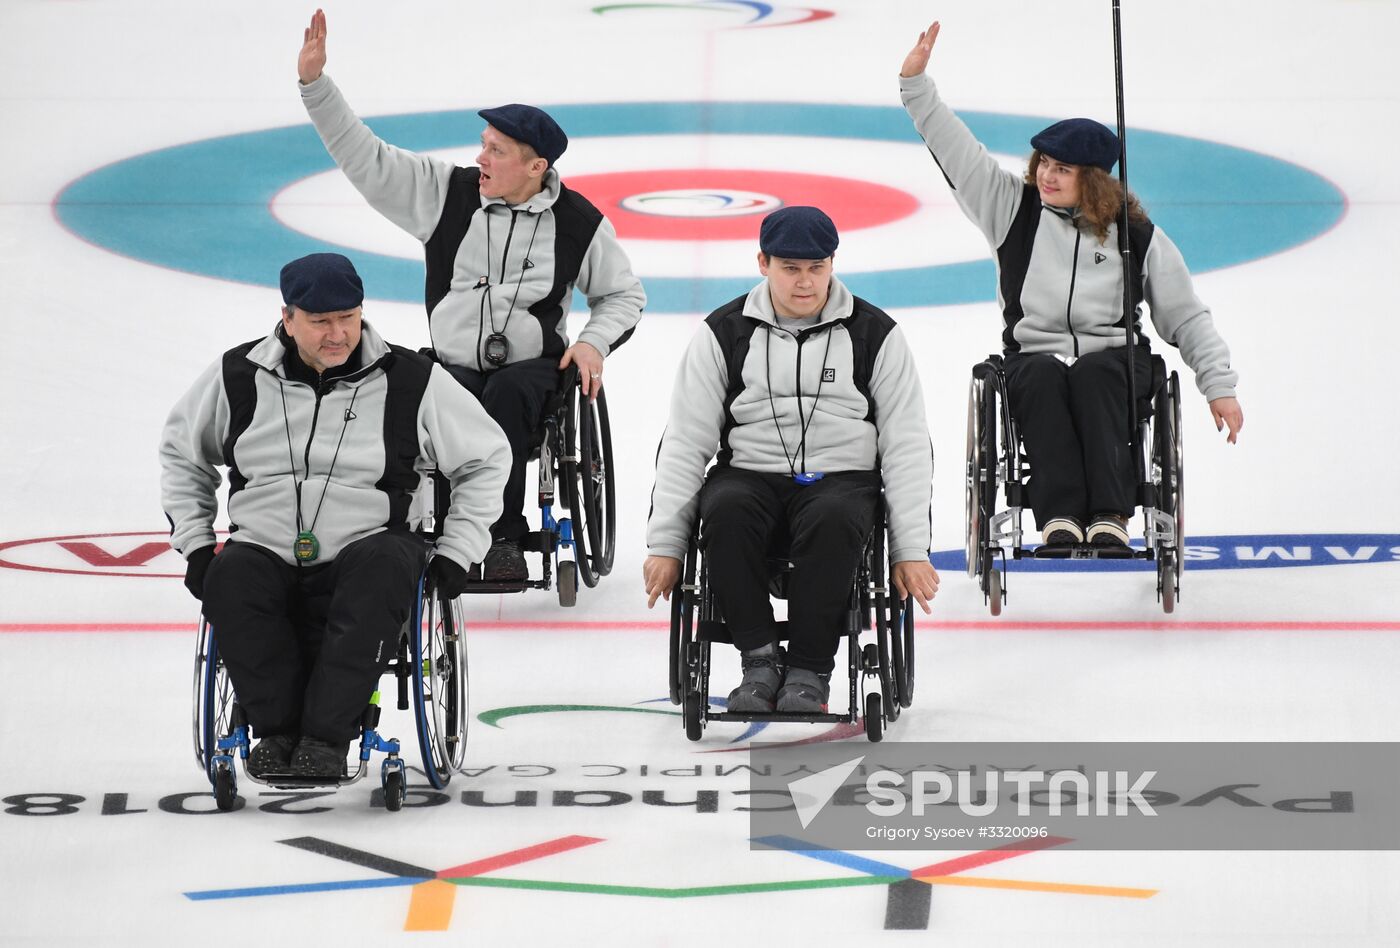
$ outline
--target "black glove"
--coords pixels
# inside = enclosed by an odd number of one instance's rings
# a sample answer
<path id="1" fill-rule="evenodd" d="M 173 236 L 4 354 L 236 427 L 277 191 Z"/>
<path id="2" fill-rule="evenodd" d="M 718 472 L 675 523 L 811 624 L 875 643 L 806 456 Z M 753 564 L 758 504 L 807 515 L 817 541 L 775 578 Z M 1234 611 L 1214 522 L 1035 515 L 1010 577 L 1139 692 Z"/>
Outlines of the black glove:
<path id="1" fill-rule="evenodd" d="M 209 566 L 215 556 L 215 546 L 207 546 L 199 549 L 190 554 L 187 563 L 184 585 L 196 599 L 202 601 L 205 578 Z"/>
<path id="2" fill-rule="evenodd" d="M 467 572 L 449 557 L 439 554 L 433 556 L 428 569 L 428 577 L 430 585 L 446 598 L 450 600 L 458 597 L 466 590 L 468 580 Z"/>

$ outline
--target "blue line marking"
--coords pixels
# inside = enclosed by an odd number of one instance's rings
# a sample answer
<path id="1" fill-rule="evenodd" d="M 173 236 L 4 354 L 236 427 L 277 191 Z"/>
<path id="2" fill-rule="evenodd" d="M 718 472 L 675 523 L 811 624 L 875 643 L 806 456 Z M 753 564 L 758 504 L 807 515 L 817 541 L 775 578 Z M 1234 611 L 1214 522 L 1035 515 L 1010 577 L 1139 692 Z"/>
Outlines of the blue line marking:
<path id="1" fill-rule="evenodd" d="M 392 877 L 388 878 L 288 885 L 200 891 L 183 893 L 189 899 L 198 901 L 295 894 L 316 892 L 408 886 L 430 881 L 429 879 Z"/>
<path id="2" fill-rule="evenodd" d="M 751 841 L 772 848 L 786 851 L 875 876 L 896 876 L 906 878 L 910 877 L 910 871 L 900 867 L 854 855 L 845 851 L 826 849 L 804 841 L 786 836 L 777 835 L 755 838 Z"/>

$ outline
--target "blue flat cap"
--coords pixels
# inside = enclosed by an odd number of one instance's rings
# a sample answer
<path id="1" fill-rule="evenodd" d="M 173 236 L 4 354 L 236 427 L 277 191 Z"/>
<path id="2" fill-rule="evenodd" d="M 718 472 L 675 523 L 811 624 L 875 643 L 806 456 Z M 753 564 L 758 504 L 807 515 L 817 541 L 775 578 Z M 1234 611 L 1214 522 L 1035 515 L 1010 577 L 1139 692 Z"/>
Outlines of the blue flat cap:
<path id="1" fill-rule="evenodd" d="M 288 263 L 281 269 L 280 284 L 284 303 L 289 306 L 295 306 L 309 313 L 328 313 L 349 310 L 361 305 L 364 295 L 362 281 L 349 259 L 338 253 L 316 253 L 299 258 Z"/>
<path id="2" fill-rule="evenodd" d="M 510 104 L 499 107 L 481 110 L 477 114 L 505 135 L 529 145 L 552 166 L 567 149 L 568 139 L 561 127 L 544 111 L 535 107 L 521 104 Z"/>
<path id="3" fill-rule="evenodd" d="M 1074 165 L 1085 165 L 1098 167 L 1106 172 L 1111 171 L 1119 156 L 1120 147 L 1117 135 L 1099 122 L 1085 118 L 1072 118 L 1055 123 L 1035 135 L 1031 140 L 1032 147 L 1061 162 Z"/>
<path id="4" fill-rule="evenodd" d="M 832 220 L 818 208 L 807 206 L 789 206 L 769 214 L 762 222 L 759 235 L 760 250 L 767 255 L 792 259 L 819 260 L 831 256 L 837 248 L 839 241 L 837 230 Z"/>

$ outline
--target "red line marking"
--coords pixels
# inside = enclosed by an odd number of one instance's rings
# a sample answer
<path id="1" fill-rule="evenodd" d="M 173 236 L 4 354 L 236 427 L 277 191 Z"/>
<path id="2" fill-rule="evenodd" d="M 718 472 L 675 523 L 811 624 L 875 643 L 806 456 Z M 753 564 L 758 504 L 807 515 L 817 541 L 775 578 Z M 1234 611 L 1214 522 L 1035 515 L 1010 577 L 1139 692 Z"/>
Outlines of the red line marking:
<path id="1" fill-rule="evenodd" d="M 603 839 L 576 835 L 565 837 L 438 871 L 437 878 L 442 879 L 474 877 L 496 869 L 516 865 L 566 851 L 605 841 Z"/>
<path id="2" fill-rule="evenodd" d="M 955 621 L 924 625 L 919 629 L 924 635 L 944 631 L 1026 632 L 1049 631 L 1106 632 L 1265 632 L 1400 632 L 1400 621 L 1206 621 L 1172 622 L 1168 621 L 1094 622 L 1057 621 L 1035 622 Z M 187 622 L 22 622 L 0 623 L 0 633 L 163 633 L 196 631 L 196 623 L 193 619 Z M 488 631 L 533 631 L 540 632 L 617 631 L 654 633 L 667 630 L 667 623 L 652 621 L 617 621 L 469 620 L 468 627 Z"/>
<path id="3" fill-rule="evenodd" d="M 1070 838 L 1056 837 L 1046 837 L 1038 839 L 1028 839 L 992 849 L 940 862 L 911 871 L 910 877 L 951 875 L 1018 856 L 1071 842 Z"/>

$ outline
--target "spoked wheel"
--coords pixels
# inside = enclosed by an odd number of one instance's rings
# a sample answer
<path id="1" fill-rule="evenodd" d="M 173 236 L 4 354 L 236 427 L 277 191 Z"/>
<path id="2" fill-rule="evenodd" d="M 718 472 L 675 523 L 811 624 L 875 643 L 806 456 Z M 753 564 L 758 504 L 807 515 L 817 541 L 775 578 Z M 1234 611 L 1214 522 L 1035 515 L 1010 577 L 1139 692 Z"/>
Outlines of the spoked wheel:
<path id="1" fill-rule="evenodd" d="M 965 522 L 966 528 L 965 559 L 968 576 L 974 579 L 978 577 L 981 563 L 981 552 L 987 541 L 981 503 L 982 492 L 980 485 L 984 468 L 982 422 L 984 414 L 982 404 L 985 388 L 985 381 L 974 376 L 969 386 L 966 451 L 965 490 Z"/>
<path id="2" fill-rule="evenodd" d="M 582 580 L 590 588 L 611 571 L 615 554 L 615 486 L 612 474 L 613 460 L 606 396 L 601 388 L 592 402 L 576 389 L 570 393 L 571 408 L 566 415 L 566 443 L 572 447 L 569 457 L 576 456 L 578 461 L 566 460 L 564 476 L 569 483 L 570 506 L 574 522 L 574 536 L 578 551 L 577 559 Z"/>
<path id="3" fill-rule="evenodd" d="M 209 768 L 217 747 L 218 740 L 232 733 L 236 698 L 218 649 L 214 630 L 206 619 L 201 619 L 198 637 L 194 673 L 193 716 L 193 737 L 196 760 L 200 769 L 212 782 L 215 778 Z"/>
<path id="4" fill-rule="evenodd" d="M 864 711 L 864 723 L 866 736 L 870 742 L 880 742 L 883 736 L 882 700 L 878 693 L 872 692 L 866 695 Z"/>
<path id="5" fill-rule="evenodd" d="M 899 656 L 903 671 L 899 685 L 899 703 L 904 709 L 912 705 L 915 679 L 914 600 L 910 596 L 903 603 L 898 622 L 900 627 L 894 634 L 895 640 L 902 643 L 902 656 Z"/>
<path id="6" fill-rule="evenodd" d="M 1158 500 L 1161 510 L 1174 518 L 1175 542 L 1172 547 L 1161 550 L 1158 557 L 1158 586 L 1164 612 L 1171 613 L 1179 597 L 1185 549 L 1184 502 L 1184 459 L 1182 435 L 1179 378 L 1174 370 L 1169 376 L 1155 407 L 1156 422 L 1154 428 L 1156 442 L 1154 446 L 1159 477 Z"/>
<path id="7" fill-rule="evenodd" d="M 459 600 L 444 601 L 435 589 L 424 588 L 420 600 L 420 609 L 411 651 L 413 677 L 418 682 L 414 692 L 416 728 L 425 773 L 432 787 L 439 790 L 447 785 L 453 774 L 461 771 L 464 763 L 469 712 L 468 664 L 462 607 Z"/>

